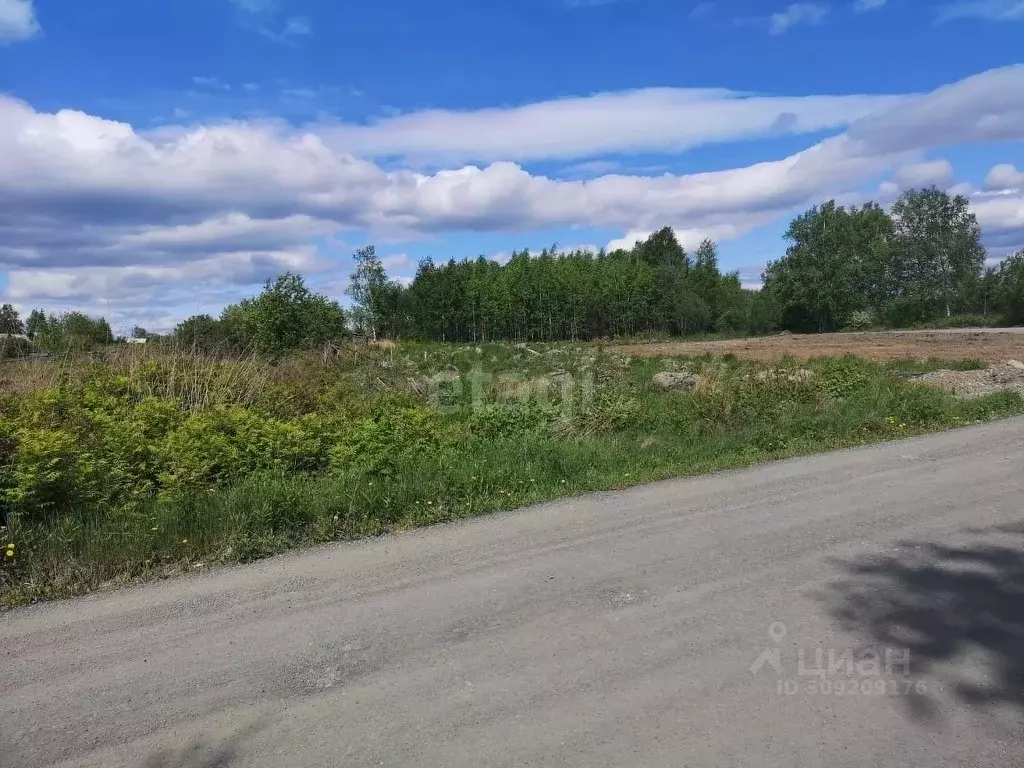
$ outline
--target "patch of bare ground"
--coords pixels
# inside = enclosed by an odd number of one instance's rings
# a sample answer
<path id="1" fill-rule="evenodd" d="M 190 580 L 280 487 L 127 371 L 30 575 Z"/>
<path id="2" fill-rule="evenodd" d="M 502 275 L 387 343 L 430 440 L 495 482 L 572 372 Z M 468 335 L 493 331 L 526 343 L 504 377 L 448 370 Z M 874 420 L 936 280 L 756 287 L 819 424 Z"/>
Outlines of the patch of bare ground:
<path id="1" fill-rule="evenodd" d="M 992 366 L 984 370 L 957 371 L 951 370 L 939 370 L 916 376 L 912 380 L 937 386 L 965 399 L 974 399 L 1001 391 L 1016 391 L 1024 395 L 1024 363 L 1014 360 L 1009 360 L 1002 364 Z"/>
<path id="2" fill-rule="evenodd" d="M 685 341 L 615 345 L 611 349 L 619 354 L 650 357 L 697 356 L 708 354 L 732 354 L 739 358 L 773 362 L 789 356 L 800 359 L 851 354 L 878 361 L 906 359 L 978 360 L 988 363 L 1002 363 L 1009 359 L 1024 360 L 1024 333 L 995 333 L 982 331 L 944 332 L 876 332 L 799 335 L 791 334 L 716 341 Z"/>

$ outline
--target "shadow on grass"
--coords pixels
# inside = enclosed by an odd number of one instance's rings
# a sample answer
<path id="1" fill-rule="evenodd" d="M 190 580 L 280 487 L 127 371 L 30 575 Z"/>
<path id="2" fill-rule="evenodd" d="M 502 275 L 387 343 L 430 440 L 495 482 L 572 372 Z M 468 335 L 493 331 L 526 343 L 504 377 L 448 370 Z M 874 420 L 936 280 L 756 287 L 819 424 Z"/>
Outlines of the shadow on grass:
<path id="1" fill-rule="evenodd" d="M 1008 707 L 1024 713 L 1024 523 L 993 528 L 967 530 L 965 544 L 953 546 L 930 542 L 902 542 L 897 553 L 842 562 L 843 576 L 831 585 L 825 599 L 831 614 L 845 630 L 866 638 L 876 645 L 909 650 L 912 677 L 938 679 L 944 691 L 959 703 L 974 708 Z M 906 697 L 913 717 L 930 720 L 937 715 L 932 689 L 927 693 Z"/>

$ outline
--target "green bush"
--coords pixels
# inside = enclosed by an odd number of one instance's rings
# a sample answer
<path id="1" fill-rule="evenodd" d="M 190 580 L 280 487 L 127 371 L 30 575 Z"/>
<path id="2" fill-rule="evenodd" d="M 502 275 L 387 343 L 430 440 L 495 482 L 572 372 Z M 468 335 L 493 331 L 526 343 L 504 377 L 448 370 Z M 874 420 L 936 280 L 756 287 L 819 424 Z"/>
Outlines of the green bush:
<path id="1" fill-rule="evenodd" d="M 436 412 L 421 406 L 384 411 L 355 424 L 339 443 L 330 450 L 329 464 L 332 471 L 393 474 L 400 460 L 412 456 L 426 453 L 438 448 L 442 441 L 442 428 Z"/>
<path id="2" fill-rule="evenodd" d="M 874 312 L 869 309 L 863 309 L 852 312 L 846 322 L 845 328 L 849 330 L 865 330 L 873 327 L 877 325 L 877 319 Z"/>
<path id="3" fill-rule="evenodd" d="M 10 359 L 23 357 L 32 352 L 32 345 L 29 340 L 17 337 L 7 336 L 5 337 L 0 337 L 0 359 Z"/>
<path id="4" fill-rule="evenodd" d="M 857 390 L 866 387 L 873 375 L 874 367 L 869 363 L 861 359 L 849 355 L 841 358 L 830 358 L 819 362 L 815 367 L 814 385 L 828 397 L 835 399 L 845 398 Z"/>
<path id="5" fill-rule="evenodd" d="M 474 435 L 492 439 L 519 436 L 543 431 L 553 422 L 554 414 L 532 400 L 527 402 L 514 401 L 485 406 L 474 411 L 469 421 L 469 428 Z"/>

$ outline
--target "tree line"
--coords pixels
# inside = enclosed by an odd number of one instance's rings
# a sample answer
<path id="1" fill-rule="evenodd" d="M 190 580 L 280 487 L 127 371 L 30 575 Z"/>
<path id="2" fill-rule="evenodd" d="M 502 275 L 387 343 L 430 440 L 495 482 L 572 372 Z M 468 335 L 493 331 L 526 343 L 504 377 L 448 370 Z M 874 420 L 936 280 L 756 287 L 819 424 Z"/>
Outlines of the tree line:
<path id="1" fill-rule="evenodd" d="M 671 228 L 664 228 L 627 250 L 559 253 L 554 246 L 535 255 L 519 251 L 504 265 L 483 257 L 438 265 L 427 258 L 408 287 L 388 279 L 372 247 L 359 250 L 353 282 L 353 324 L 371 335 L 453 341 L 590 339 L 622 335 L 653 334 L 688 335 L 709 332 L 833 331 L 845 328 L 892 327 L 934 323 L 955 316 L 972 315 L 1024 324 L 1024 251 L 987 270 L 981 229 L 964 196 L 950 194 L 934 186 L 905 192 L 888 211 L 874 202 L 848 207 L 829 201 L 812 207 L 792 220 L 785 234 L 786 254 L 766 266 L 761 290 L 743 290 L 737 272 L 721 273 L 716 243 L 706 240 L 690 255 L 678 242 Z"/>
<path id="2" fill-rule="evenodd" d="M 690 255 L 680 244 L 671 228 L 665 227 L 628 249 L 560 252 L 556 245 L 534 254 L 518 250 L 505 264 L 483 257 L 439 264 L 425 258 L 408 286 L 389 278 L 372 245 L 357 251 L 350 283 L 351 309 L 309 289 L 300 275 L 286 273 L 267 283 L 259 295 L 228 306 L 217 317 L 200 313 L 178 324 L 169 339 L 207 350 L 253 350 L 272 355 L 337 341 L 353 333 L 372 337 L 466 342 L 576 340 L 647 334 L 686 335 L 713 332 L 832 331 L 845 328 L 890 327 L 935 323 L 952 316 L 972 315 L 1024 325 L 1024 250 L 987 269 L 981 229 L 965 197 L 931 187 L 907 191 L 889 210 L 873 202 L 847 207 L 832 200 L 816 205 L 794 218 L 785 233 L 786 253 L 766 266 L 761 290 L 743 289 L 737 272 L 721 272 L 717 244 L 707 239 Z M 0 308 L 0 334 L 27 334 L 41 349 L 90 348 L 114 341 L 108 322 L 76 312 L 49 315 L 34 309 L 24 324 L 9 303 Z M 154 336 L 137 327 L 131 335 L 142 338 Z"/>
<path id="3" fill-rule="evenodd" d="M 515 252 L 504 265 L 482 257 L 438 265 L 428 258 L 420 263 L 413 281 L 406 287 L 387 279 L 372 248 L 358 251 L 352 293 L 356 300 L 352 318 L 354 326 L 370 335 L 450 341 L 530 341 L 564 339 L 579 340 L 653 332 L 680 335 L 716 330 L 742 330 L 748 323 L 750 295 L 742 289 L 738 273 L 721 274 L 716 243 L 705 241 L 691 257 L 679 244 L 671 228 L 663 228 L 629 250 L 593 253 L 585 251 L 558 252 L 557 245 L 533 255 L 527 251 Z"/>
<path id="4" fill-rule="evenodd" d="M 1024 251 L 1009 257 L 998 266 L 985 268 L 986 256 L 981 229 L 965 197 L 933 187 L 908 191 L 887 211 L 875 203 L 847 208 L 830 201 L 813 207 L 793 220 L 785 235 L 788 245 L 785 255 L 765 269 L 763 293 L 770 296 L 778 311 L 778 327 L 803 331 L 829 331 L 851 326 L 876 324 L 892 327 L 929 323 L 956 315 L 1001 316 L 1009 323 L 1024 323 L 1024 298 L 1021 267 Z"/>

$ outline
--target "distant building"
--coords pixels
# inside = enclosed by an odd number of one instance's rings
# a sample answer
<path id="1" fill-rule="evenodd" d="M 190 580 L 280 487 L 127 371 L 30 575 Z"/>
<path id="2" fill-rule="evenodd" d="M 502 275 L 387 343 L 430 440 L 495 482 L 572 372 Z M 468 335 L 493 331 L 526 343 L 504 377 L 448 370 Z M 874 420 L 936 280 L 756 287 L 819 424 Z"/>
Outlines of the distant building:
<path id="1" fill-rule="evenodd" d="M 133 337 L 126 340 L 128 344 L 146 344 L 148 340 L 147 338 L 137 338 Z"/>
<path id="2" fill-rule="evenodd" d="M 31 342 L 31 340 L 28 336 L 24 334 L 20 334 L 0 333 L 0 339 L 18 339 L 23 340 L 27 342 Z"/>

